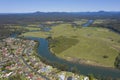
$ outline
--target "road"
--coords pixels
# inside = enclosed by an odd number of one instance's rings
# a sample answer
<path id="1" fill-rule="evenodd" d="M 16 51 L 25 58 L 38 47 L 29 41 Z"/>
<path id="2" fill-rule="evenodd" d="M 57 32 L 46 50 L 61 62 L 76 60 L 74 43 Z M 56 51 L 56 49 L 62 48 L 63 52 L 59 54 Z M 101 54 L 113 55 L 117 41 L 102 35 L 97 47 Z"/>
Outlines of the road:
<path id="1" fill-rule="evenodd" d="M 20 57 L 23 61 L 26 66 L 33 72 L 37 74 L 43 78 L 47 80 L 51 80 L 45 76 L 41 74 L 35 70 L 28 64 L 27 63 L 21 54 Z"/>

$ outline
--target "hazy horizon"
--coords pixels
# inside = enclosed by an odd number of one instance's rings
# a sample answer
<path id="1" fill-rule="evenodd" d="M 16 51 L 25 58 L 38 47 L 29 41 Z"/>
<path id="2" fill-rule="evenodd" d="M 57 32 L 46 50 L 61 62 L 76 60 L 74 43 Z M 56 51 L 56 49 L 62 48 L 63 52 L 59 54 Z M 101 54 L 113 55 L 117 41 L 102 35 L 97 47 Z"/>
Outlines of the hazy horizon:
<path id="1" fill-rule="evenodd" d="M 42 1 L 38 0 L 34 1 L 36 0 L 11 0 L 12 1 L 8 0 L 1 0 L 0 3 L 0 13 L 30 13 L 38 11 L 43 12 L 91 12 L 106 11 L 116 11 L 114 12 L 118 11 L 116 12 L 120 11 L 120 4 L 119 6 L 120 1 L 116 0 L 55 0 L 49 1 L 51 0 L 46 0 Z"/>
<path id="2" fill-rule="evenodd" d="M 88 13 L 97 12 L 95 13 L 100 12 L 120 12 L 120 11 L 93 11 L 89 12 L 91 11 L 88 11 L 84 12 L 86 11 L 82 12 L 58 12 L 60 11 L 56 12 L 46 12 L 36 11 L 34 12 L 5 12 L 7 13 L 0 12 L 0 14 L 21 14 L 34 13 L 38 13 L 36 12 L 45 13 Z"/>

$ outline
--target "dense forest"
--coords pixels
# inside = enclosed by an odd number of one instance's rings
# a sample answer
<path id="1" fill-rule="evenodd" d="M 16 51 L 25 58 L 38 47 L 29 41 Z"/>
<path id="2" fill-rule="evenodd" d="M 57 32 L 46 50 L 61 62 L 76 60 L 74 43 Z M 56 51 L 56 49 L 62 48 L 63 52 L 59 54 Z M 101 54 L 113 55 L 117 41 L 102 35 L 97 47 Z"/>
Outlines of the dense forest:
<path id="1" fill-rule="evenodd" d="M 69 13 L 61 12 L 50 12 L 46 13 L 42 12 L 29 13 L 9 14 L 0 14 L 0 24 L 19 24 L 34 23 L 38 22 L 51 21 L 64 21 L 68 22 L 72 21 L 71 22 L 76 20 L 83 19 L 94 19 L 92 20 L 97 19 L 120 19 L 120 12 L 107 12 L 101 11 L 99 12 L 73 12 Z"/>
<path id="2" fill-rule="evenodd" d="M 21 27 L 21 29 L 19 26 L 19 28 L 12 25 L 6 25 L 8 24 L 5 25 L 1 24 L 0 27 L 0 39 L 2 39 L 8 37 L 14 33 L 15 33 L 19 34 L 23 32 L 28 31 L 27 29 Z"/>
<path id="3" fill-rule="evenodd" d="M 115 19 L 108 19 L 102 23 L 98 24 L 100 23 L 93 24 L 90 26 L 101 27 L 108 28 L 112 30 L 113 31 L 118 32 L 116 33 L 120 33 L 120 18 L 119 17 Z"/>
<path id="4" fill-rule="evenodd" d="M 69 22 L 73 22 L 77 20 L 85 19 L 90 20 L 103 19 L 107 20 L 104 23 L 100 24 L 93 24 L 90 26 L 105 27 L 109 28 L 115 31 L 120 33 L 120 21 L 119 23 L 120 17 L 120 12 L 108 12 L 100 11 L 98 12 L 68 12 L 70 13 L 64 12 L 49 12 L 47 13 L 43 12 L 27 13 L 18 13 L 14 14 L 16 13 L 11 14 L 13 13 L 9 14 L 0 14 L 0 38 L 4 38 L 5 36 L 9 36 L 10 34 L 14 32 L 18 32 L 20 33 L 25 31 L 27 31 L 22 28 L 21 28 L 18 29 L 10 26 L 14 25 L 23 25 L 23 26 L 28 24 L 43 23 L 41 22 L 52 21 L 58 21 Z"/>
<path id="5" fill-rule="evenodd" d="M 115 67 L 119 69 L 120 69 L 120 53 L 116 58 L 115 63 Z"/>
<path id="6" fill-rule="evenodd" d="M 10 34 L 13 32 L 9 30 L 9 28 L 3 25 L 0 25 L 0 39 L 5 38 L 5 37 L 10 35 Z"/>

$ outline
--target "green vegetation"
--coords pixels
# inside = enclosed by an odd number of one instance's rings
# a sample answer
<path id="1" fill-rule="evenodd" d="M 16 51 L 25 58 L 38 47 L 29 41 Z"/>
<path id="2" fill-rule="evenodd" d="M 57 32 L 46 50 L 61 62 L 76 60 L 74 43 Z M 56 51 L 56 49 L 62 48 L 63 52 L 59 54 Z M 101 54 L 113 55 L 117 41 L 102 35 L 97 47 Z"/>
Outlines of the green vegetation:
<path id="1" fill-rule="evenodd" d="M 1 78 L 0 80 L 28 80 L 25 76 L 21 74 L 22 75 L 17 74 L 13 76 L 11 76 L 8 78 Z"/>
<path id="2" fill-rule="evenodd" d="M 25 32 L 29 31 L 28 30 L 20 26 L 10 25 L 0 25 L 0 39 L 2 39 L 8 37 L 13 33 L 21 34 L 21 33 Z"/>
<path id="3" fill-rule="evenodd" d="M 53 48 L 51 49 L 55 52 L 53 53 L 58 53 L 58 54 L 64 51 L 77 44 L 78 42 L 78 40 L 76 39 L 68 38 L 61 36 L 56 38 L 55 38 L 51 40 L 50 41 L 50 48 Z"/>
<path id="4" fill-rule="evenodd" d="M 37 27 L 24 27 L 30 31 L 34 31 L 35 30 L 39 31 L 41 29 Z"/>
<path id="5" fill-rule="evenodd" d="M 96 19 L 92 25 L 92 26 L 99 27 L 108 28 L 118 33 L 120 33 L 120 29 L 119 25 L 120 27 L 119 19 Z"/>
<path id="6" fill-rule="evenodd" d="M 51 28 L 53 29 L 49 32 L 30 32 L 22 34 L 25 36 L 41 37 L 45 38 L 49 36 L 50 33 L 53 40 L 53 41 L 57 41 L 49 46 L 52 46 L 52 52 L 57 56 L 64 59 L 71 60 L 77 59 L 78 60 L 83 60 L 86 62 L 84 63 L 90 64 L 104 66 L 110 67 L 114 67 L 114 63 L 115 59 L 119 52 L 120 46 L 119 47 L 120 43 L 119 42 L 120 38 L 119 34 L 116 34 L 116 33 L 109 30 L 105 28 L 90 27 L 84 28 L 78 28 L 74 29 L 71 25 L 72 24 L 61 24 Z M 61 37 L 62 36 L 64 37 Z M 69 39 L 71 40 L 68 40 Z"/>
<path id="7" fill-rule="evenodd" d="M 83 61 L 83 63 L 101 66 L 114 67 L 120 68 L 120 54 L 117 53 L 120 53 L 120 35 L 116 33 L 115 32 L 116 32 L 120 33 L 120 24 L 119 20 L 120 20 L 119 14 L 114 14 L 110 12 L 105 13 L 103 12 L 99 14 L 93 13 L 77 13 L 77 15 L 72 13 L 45 13 L 35 12 L 37 13 L 29 14 L 16 14 L 14 15 L 8 14 L 9 16 L 4 15 L 0 15 L 1 19 L 0 24 L 0 39 L 2 39 L 8 37 L 13 33 L 15 33 L 19 34 L 24 33 L 20 36 L 27 36 L 40 37 L 44 38 L 51 37 L 50 42 L 50 50 L 58 57 L 71 61 L 75 61 L 80 62 L 78 61 Z M 67 70 L 71 68 L 65 64 L 59 64 L 56 62 L 51 62 L 46 59 L 42 57 L 40 57 L 43 62 L 49 65 L 50 64 L 55 67 L 60 69 L 61 70 Z M 16 74 L 15 76 L 10 76 L 12 77 L 0 79 L 1 80 L 26 80 L 25 76 Z M 91 19 L 95 20 L 93 24 L 91 25 L 94 27 L 89 27 L 83 28 L 81 25 L 85 23 Z M 49 32 L 33 32 L 36 31 L 42 30 L 42 28 L 42 27 L 49 27 L 53 29 Z M 13 63 L 8 63 L 0 69 L 3 71 L 7 68 L 5 67 L 12 64 Z M 79 73 L 75 66 L 70 70 L 75 73 Z M 112 80 L 112 78 L 107 77 L 109 78 L 101 79 L 97 79 L 100 80 Z M 90 80 L 93 80 L 94 76 L 93 75 L 89 75 Z M 105 28 L 108 28 L 114 31 L 114 32 L 111 31 Z M 6 70 L 7 72 L 11 72 L 10 70 Z M 9 47 L 5 44 L 4 43 L 5 47 Z M 37 27 L 37 26 L 41 27 L 41 29 Z M 29 65 L 33 66 L 33 63 Z M 13 52 L 12 49 L 11 52 Z M 25 60 L 28 61 L 28 60 L 29 59 Z"/>
<path id="8" fill-rule="evenodd" d="M 119 69 L 120 69 L 120 53 L 116 58 L 115 63 L 115 67 Z"/>
<path id="9" fill-rule="evenodd" d="M 95 79 L 93 74 L 89 74 L 88 77 L 89 75 L 89 80 L 95 80 Z"/>
<path id="10" fill-rule="evenodd" d="M 78 29 L 74 30 L 71 26 L 72 25 L 66 24 L 62 24 L 57 27 L 54 27 L 51 32 L 52 32 L 52 37 L 55 38 L 60 37 L 58 36 L 70 37 L 74 39 L 76 39 L 80 41 L 76 44 L 78 45 L 74 45 L 68 49 L 58 54 L 58 53 L 55 52 L 62 47 L 58 47 L 60 48 L 53 47 L 52 51 L 59 57 L 66 59 L 74 59 L 74 58 L 86 60 L 88 61 L 88 64 L 92 64 L 97 63 L 100 65 L 102 65 L 112 67 L 114 66 L 114 62 L 116 57 L 118 54 L 118 49 L 113 47 L 115 46 L 119 46 L 120 48 L 118 41 L 120 38 L 120 36 L 117 34 L 113 32 L 112 32 L 105 28 L 101 28 L 91 27 Z M 63 45 L 64 47 L 64 42 L 65 41 L 61 42 Z M 58 42 L 57 46 L 59 44 Z"/>
<path id="11" fill-rule="evenodd" d="M 27 36 L 38 37 L 47 38 L 49 34 L 48 32 L 26 32 L 28 33 L 24 33 L 20 36 Z"/>
<path id="12" fill-rule="evenodd" d="M 72 22 L 78 25 L 82 26 L 82 24 L 84 24 L 89 20 L 85 19 L 82 19 L 80 20 Z"/>
<path id="13" fill-rule="evenodd" d="M 101 24 L 105 22 L 107 20 L 101 19 L 97 19 L 92 23 L 95 24 Z"/>

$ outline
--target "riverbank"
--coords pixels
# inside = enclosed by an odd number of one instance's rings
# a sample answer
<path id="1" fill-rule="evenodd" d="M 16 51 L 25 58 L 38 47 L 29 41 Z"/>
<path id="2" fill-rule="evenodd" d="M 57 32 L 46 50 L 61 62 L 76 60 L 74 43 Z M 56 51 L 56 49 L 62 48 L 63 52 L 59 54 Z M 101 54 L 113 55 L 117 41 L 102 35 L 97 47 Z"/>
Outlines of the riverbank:
<path id="1" fill-rule="evenodd" d="M 80 64 L 91 66 L 98 67 L 106 68 L 113 69 L 117 69 L 115 67 L 107 66 L 94 61 L 82 59 L 79 59 L 70 57 L 66 57 L 66 58 L 61 58 L 63 59 L 70 62 Z M 52 50 L 53 49 L 49 47 L 49 49 L 52 55 L 56 56 L 56 57 L 60 58 L 62 57 L 57 56 L 56 53 Z"/>
<path id="2" fill-rule="evenodd" d="M 68 57 L 72 58 L 73 61 L 75 59 L 73 58 L 84 60 L 89 60 L 88 62 L 90 63 L 89 61 L 93 61 L 97 63 L 100 63 L 100 65 L 106 65 L 104 66 L 114 67 L 114 63 L 115 59 L 119 52 L 118 52 L 117 48 L 114 48 L 114 46 L 119 46 L 120 43 L 118 41 L 120 40 L 120 36 L 117 34 L 108 30 L 109 29 L 99 28 L 88 27 L 86 28 L 76 29 L 74 32 L 74 29 L 70 26 L 72 25 L 66 24 L 62 24 L 58 26 L 52 28 L 50 32 L 51 33 L 51 37 L 55 40 L 56 38 L 58 43 L 53 44 L 56 45 L 52 48 L 54 48 L 54 54 L 55 52 L 58 57 L 65 59 Z M 26 36 L 41 37 L 46 38 L 49 34 L 48 32 L 46 35 L 46 32 L 32 32 L 30 33 L 31 34 L 27 33 L 28 35 Z M 57 38 L 61 37 L 62 36 L 64 37 L 66 41 L 64 42 L 65 41 L 58 40 Z M 72 43 L 73 43 L 74 38 L 75 40 L 74 42 L 76 42 L 78 43 L 74 45 L 70 45 Z M 63 48 L 67 46 L 69 45 L 72 46 L 65 49 Z M 66 38 L 70 38 L 70 40 L 66 40 Z M 60 41 L 60 46 L 58 46 Z M 79 42 L 76 41 L 77 39 Z M 45 36 L 42 35 L 44 34 Z M 99 34 L 99 38 L 98 36 Z M 93 64 L 95 64 L 94 62 Z M 40 34 L 41 33 L 43 34 Z M 75 55 L 72 55 L 73 54 Z"/>
<path id="3" fill-rule="evenodd" d="M 42 44 L 38 41 L 36 40 L 33 40 L 37 43 L 36 44 L 34 47 L 34 53 L 32 53 L 29 57 L 29 59 L 31 59 L 33 55 L 35 61 L 36 59 L 37 63 L 36 64 L 39 65 L 40 63 L 41 67 L 39 68 L 43 68 L 41 70 L 44 68 L 46 68 L 46 71 L 44 72 L 41 71 L 42 72 L 38 73 L 40 71 L 37 72 L 36 73 L 40 75 L 46 76 L 51 80 L 53 80 L 62 79 L 59 77 L 60 75 L 65 76 L 65 79 L 69 78 L 71 75 L 72 79 L 82 80 L 82 79 L 91 77 L 89 74 L 89 77 L 81 74 L 78 74 L 77 72 L 77 75 L 75 71 L 73 74 L 74 69 L 72 72 L 67 69 L 65 65 L 64 67 L 64 63 L 63 65 L 55 62 L 51 62 L 47 59 L 46 58 L 41 56 L 42 55 L 37 54 L 40 53 L 38 51 L 40 50 L 38 50 L 40 45 Z M 38 67 L 35 68 L 36 65 L 35 66 L 31 66 L 31 68 L 39 70 L 38 69 Z M 49 72 L 47 69 L 47 68 L 51 70 Z M 94 78 L 93 76 L 94 80 L 97 80 Z M 33 64 L 32 61 L 31 63 Z M 27 53 L 26 55 L 28 55 Z M 37 61 L 38 60 L 40 61 Z"/>
<path id="4" fill-rule="evenodd" d="M 120 47 L 120 43 L 119 42 L 120 38 L 119 34 L 115 34 L 117 33 L 111 31 L 108 29 L 104 28 L 88 27 L 84 27 L 80 29 L 78 28 L 76 29 L 72 28 L 70 24 L 61 24 L 51 28 L 52 29 L 48 32 L 31 32 L 25 33 L 22 35 L 27 36 L 39 37 L 46 38 L 50 36 L 54 39 L 57 38 L 62 37 L 60 36 L 65 37 L 66 42 L 68 42 L 68 44 L 65 44 L 65 42 L 60 40 L 57 40 L 57 41 L 62 43 L 54 44 L 53 49 L 53 53 L 54 51 L 55 55 L 63 59 L 65 59 L 69 61 L 81 63 L 85 63 L 86 64 L 95 66 L 110 67 L 114 68 L 114 65 L 115 59 L 118 55 L 119 51 L 119 48 L 115 48 L 115 46 L 116 46 Z M 70 44 L 75 42 L 77 42 L 77 44 L 76 45 L 72 45 Z M 70 46 L 69 45 L 71 46 L 66 49 L 65 50 L 66 46 Z M 70 38 L 71 39 L 69 40 L 66 40 L 66 38 Z M 77 39 L 74 41 L 72 39 Z M 75 55 L 72 55 L 73 54 Z"/>
<path id="5" fill-rule="evenodd" d="M 46 61 L 50 62 L 54 62 L 55 63 L 64 65 L 64 64 L 66 65 L 62 67 L 66 68 L 64 67 L 68 66 L 70 71 L 72 70 L 70 69 L 77 68 L 74 70 L 78 69 L 76 70 L 81 72 L 79 73 L 83 75 L 93 74 L 97 77 L 98 75 L 100 79 L 101 76 L 102 80 L 104 78 L 108 78 L 106 77 L 111 76 L 113 78 L 119 78 L 120 71 L 115 69 L 108 69 L 110 68 L 97 67 L 92 66 L 88 65 L 90 66 L 82 64 L 73 63 L 69 61 L 64 60 L 55 56 L 54 54 L 53 56 L 49 50 L 48 45 L 48 41 L 46 39 L 40 38 L 30 37 L 29 39 L 37 41 L 39 41 L 39 45 L 38 50 L 40 56 L 46 59 Z M 55 66 L 54 63 L 53 66 Z M 58 68 L 59 70 L 59 67 Z"/>
<path id="6" fill-rule="evenodd" d="M 58 26 L 52 28 L 50 32 L 51 36 L 53 39 L 58 37 L 63 36 L 69 38 L 71 38 L 79 40 L 79 42 L 73 46 L 61 52 L 55 56 L 56 55 L 51 54 L 51 53 L 48 47 L 48 41 L 43 38 L 32 38 L 33 40 L 37 40 L 41 43 L 38 49 L 39 53 L 42 57 L 45 57 L 48 61 L 57 63 L 62 64 L 64 63 L 65 64 L 70 67 L 69 70 L 70 68 L 75 66 L 81 74 L 87 75 L 91 73 L 96 75 L 105 76 L 119 77 L 119 71 L 115 69 L 107 68 L 96 66 L 94 66 L 88 65 L 75 63 L 68 61 L 62 59 L 66 59 L 67 57 L 71 57 L 81 59 L 89 60 L 98 62 L 102 63 L 106 65 L 112 65 L 113 68 L 114 66 L 114 61 L 116 57 L 118 54 L 118 50 L 114 49 L 113 46 L 114 45 L 118 45 L 119 47 L 119 43 L 117 42 L 120 38 L 119 35 L 113 32 L 108 30 L 109 29 L 99 28 L 88 27 L 77 29 L 76 30 L 72 28 L 70 24 L 62 24 Z M 33 37 L 37 35 L 36 34 L 40 35 L 36 37 L 41 37 L 42 35 L 42 34 L 38 34 L 41 32 L 32 35 Z M 63 46 L 60 47 L 63 47 L 67 45 L 68 44 L 64 44 L 64 40 L 63 42 Z M 32 32 L 31 33 L 26 36 L 31 36 Z M 107 56 L 109 57 L 106 58 L 106 56 Z M 44 35 L 44 32 L 42 32 L 43 33 Z M 70 44 L 69 40 L 68 41 Z M 58 40 L 57 42 L 59 42 Z M 55 51 L 54 53 L 56 53 Z M 57 49 L 56 50 L 57 52 Z M 105 59 L 104 57 L 105 56 Z M 96 61 L 97 60 L 99 61 Z"/>

